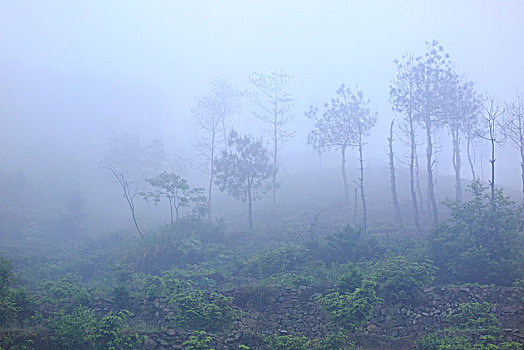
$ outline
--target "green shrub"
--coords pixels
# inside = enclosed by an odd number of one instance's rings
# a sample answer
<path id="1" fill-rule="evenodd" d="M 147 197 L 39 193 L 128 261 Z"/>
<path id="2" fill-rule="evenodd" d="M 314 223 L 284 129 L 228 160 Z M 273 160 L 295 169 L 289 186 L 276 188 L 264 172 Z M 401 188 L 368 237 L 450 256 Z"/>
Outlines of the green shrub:
<path id="1" fill-rule="evenodd" d="M 270 335 L 265 337 L 264 340 L 271 350 L 349 350 L 353 349 L 354 345 L 352 342 L 349 342 L 348 337 L 341 333 L 333 333 L 322 339 L 317 339 L 311 340 L 303 336 L 297 335 Z"/>
<path id="2" fill-rule="evenodd" d="M 333 292 L 324 296 L 317 298 L 323 310 L 327 314 L 335 328 L 343 329 L 350 332 L 354 331 L 369 320 L 372 315 L 375 305 L 379 303 L 380 299 L 375 295 L 375 283 L 368 281 L 364 281 L 361 287 L 350 293 L 345 293 Z"/>
<path id="3" fill-rule="evenodd" d="M 97 323 L 92 339 L 94 345 L 94 349 L 101 350 L 117 350 L 136 349 L 143 343 L 144 338 L 135 333 L 125 333 L 125 328 L 126 320 L 129 315 L 128 311 L 124 310 L 117 313 L 111 312 L 109 316 L 104 317 L 101 321 Z"/>
<path id="4" fill-rule="evenodd" d="M 217 331 L 229 328 L 237 315 L 236 311 L 232 307 L 232 297 L 227 297 L 217 292 L 213 292 L 206 297 L 201 290 L 190 288 L 186 286 L 172 293 L 169 304 L 174 311 L 174 315 L 173 320 L 176 326 L 185 329 L 195 329 L 209 331 Z"/>
<path id="5" fill-rule="evenodd" d="M 491 310 L 497 305 L 489 303 L 467 303 L 459 306 L 458 310 L 449 317 L 455 329 L 466 331 L 473 331 L 492 335 L 497 334 L 500 330 L 500 323 Z"/>
<path id="6" fill-rule="evenodd" d="M 415 349 L 420 350 L 433 350 L 450 349 L 465 350 L 474 349 L 478 350 L 499 349 L 522 349 L 522 345 L 512 342 L 502 342 L 500 331 L 500 323 L 491 311 L 495 305 L 488 303 L 468 303 L 460 305 L 456 312 L 448 316 L 448 320 L 451 324 L 450 328 L 432 333 L 425 336 L 415 342 Z"/>
<path id="7" fill-rule="evenodd" d="M 339 289 L 343 292 L 347 292 L 351 293 L 361 286 L 364 278 L 362 272 L 356 267 L 349 263 L 348 270 L 340 277 L 338 284 Z"/>
<path id="8" fill-rule="evenodd" d="M 80 276 L 76 274 L 68 273 L 57 282 L 47 281 L 40 285 L 40 290 L 46 295 L 40 302 L 50 302 L 54 304 L 58 304 L 62 307 L 66 307 L 69 311 L 80 305 L 87 305 L 92 295 L 86 288 L 80 285 Z"/>
<path id="9" fill-rule="evenodd" d="M 90 309 L 83 306 L 79 306 L 72 311 L 72 313 L 66 314 L 62 310 L 46 321 L 47 333 L 47 337 L 51 344 L 60 349 L 88 349 L 90 342 L 96 323 L 94 312 Z"/>
<path id="10" fill-rule="evenodd" d="M 208 337 L 205 332 L 201 331 L 194 331 L 191 335 L 188 340 L 182 343 L 182 346 L 184 346 L 184 349 L 191 350 L 214 350 L 209 347 L 210 342 L 211 344 L 212 339 L 209 335 Z"/>
<path id="11" fill-rule="evenodd" d="M 134 280 L 134 275 L 130 268 L 126 266 L 118 265 L 114 267 L 114 276 L 113 297 L 116 304 L 119 308 L 125 308 L 128 302 L 131 295 L 132 289 L 132 284 Z"/>
<path id="12" fill-rule="evenodd" d="M 307 338 L 303 336 L 293 335 L 270 335 L 265 338 L 266 343 L 268 344 L 271 350 L 287 350 L 291 349 L 296 350 L 308 350 L 310 342 Z"/>
<path id="13" fill-rule="evenodd" d="M 472 283 L 504 285 L 511 285 L 516 279 L 521 278 L 524 270 L 524 238 L 522 231 L 524 224 L 522 208 L 503 195 L 502 191 L 497 189 L 493 201 L 488 188 L 477 181 L 470 186 L 471 200 L 464 202 L 454 202 L 450 201 L 446 203 L 451 211 L 449 219 L 433 229 L 429 237 L 429 251 L 431 258 L 439 269 L 439 281 L 445 283 Z"/>
<path id="14" fill-rule="evenodd" d="M 420 263 L 410 262 L 404 257 L 398 256 L 375 264 L 373 271 L 373 279 L 377 284 L 377 291 L 379 296 L 392 303 L 400 302 L 409 303 L 414 303 L 420 300 L 422 288 L 429 285 L 434 281 L 437 268 L 429 262 Z"/>

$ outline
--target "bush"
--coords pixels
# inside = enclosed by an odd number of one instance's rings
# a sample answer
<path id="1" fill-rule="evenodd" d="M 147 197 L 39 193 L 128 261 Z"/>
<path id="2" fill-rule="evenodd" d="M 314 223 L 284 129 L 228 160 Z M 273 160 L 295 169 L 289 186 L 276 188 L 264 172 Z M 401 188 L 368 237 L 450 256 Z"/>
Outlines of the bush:
<path id="1" fill-rule="evenodd" d="M 191 350 L 214 350 L 209 347 L 210 342 L 211 344 L 212 339 L 209 335 L 208 337 L 205 332 L 201 331 L 194 331 L 191 335 L 188 340 L 182 343 L 182 346 L 184 346 L 184 349 Z"/>
<path id="2" fill-rule="evenodd" d="M 343 292 L 347 292 L 351 293 L 361 286 L 364 278 L 362 272 L 356 267 L 350 264 L 349 263 L 348 270 L 340 277 L 338 284 L 339 289 Z"/>
<path id="3" fill-rule="evenodd" d="M 416 350 L 432 350 L 451 349 L 464 350 L 475 349 L 479 350 L 498 349 L 508 349 L 521 350 L 522 346 L 513 342 L 502 342 L 500 334 L 500 323 L 491 311 L 496 305 L 488 303 L 467 303 L 460 305 L 458 310 L 448 317 L 451 324 L 450 328 L 443 331 L 434 332 L 423 337 L 415 342 Z"/>
<path id="4" fill-rule="evenodd" d="M 75 308 L 72 313 L 66 314 L 62 310 L 46 321 L 47 331 L 47 337 L 53 345 L 60 349 L 88 349 L 93 331 L 96 324 L 96 320 L 94 316 L 94 312 L 90 309 L 80 305 L 79 307 Z"/>
<path id="5" fill-rule="evenodd" d="M 373 280 L 377 283 L 378 295 L 387 301 L 393 303 L 399 302 L 410 303 L 414 303 L 420 300 L 422 288 L 429 285 L 434 281 L 437 268 L 429 262 L 419 263 L 407 261 L 405 257 L 399 256 L 378 263 L 374 266 L 373 273 Z"/>
<path id="6" fill-rule="evenodd" d="M 185 329 L 195 329 L 209 331 L 218 331 L 229 328 L 237 315 L 235 310 L 232 307 L 232 298 L 223 295 L 219 293 L 213 292 L 206 298 L 201 290 L 195 289 L 187 286 L 187 284 L 180 288 L 172 294 L 169 304 L 174 310 L 173 320 L 176 326 Z"/>
<path id="7" fill-rule="evenodd" d="M 271 350 L 348 350 L 353 349 L 354 345 L 353 343 L 349 342 L 348 337 L 340 333 L 333 333 L 322 339 L 310 340 L 304 336 L 296 335 L 271 335 L 265 337 L 265 341 Z"/>
<path id="8" fill-rule="evenodd" d="M 522 234 L 524 224 L 522 209 L 503 195 L 502 190 L 496 190 L 493 201 L 488 189 L 477 181 L 471 185 L 469 190 L 472 194 L 472 199 L 464 203 L 448 201 L 446 205 L 451 209 L 451 217 L 432 231 L 429 240 L 429 248 L 432 259 L 439 268 L 439 282 L 460 284 L 467 283 L 494 284 L 499 285 L 510 285 L 518 278 L 522 277 L 524 272 L 524 238 Z"/>
<path id="9" fill-rule="evenodd" d="M 104 317 L 96 326 L 92 338 L 94 345 L 94 349 L 101 350 L 118 350 L 135 349 L 141 345 L 144 341 L 144 338 L 135 333 L 127 334 L 124 332 L 125 328 L 126 320 L 129 315 L 128 311 L 124 310 L 117 313 L 111 312 L 109 316 Z"/>
<path id="10" fill-rule="evenodd" d="M 92 295 L 86 288 L 80 285 L 80 276 L 76 274 L 68 273 L 57 282 L 47 281 L 40 285 L 40 289 L 47 295 L 40 302 L 50 302 L 54 304 L 60 304 L 61 307 L 66 307 L 69 311 L 80 305 L 87 305 Z"/>
<path id="11" fill-rule="evenodd" d="M 342 329 L 350 332 L 354 331 L 359 327 L 367 322 L 371 318 L 375 305 L 379 303 L 380 299 L 375 295 L 375 283 L 368 281 L 364 281 L 362 287 L 356 289 L 350 293 L 345 293 L 333 292 L 317 299 L 323 310 L 327 314 L 335 328 Z"/>
<path id="12" fill-rule="evenodd" d="M 265 338 L 266 342 L 269 346 L 271 350 L 287 350 L 291 349 L 296 350 L 309 350 L 309 339 L 303 336 L 291 335 L 278 336 L 280 335 L 271 335 Z"/>

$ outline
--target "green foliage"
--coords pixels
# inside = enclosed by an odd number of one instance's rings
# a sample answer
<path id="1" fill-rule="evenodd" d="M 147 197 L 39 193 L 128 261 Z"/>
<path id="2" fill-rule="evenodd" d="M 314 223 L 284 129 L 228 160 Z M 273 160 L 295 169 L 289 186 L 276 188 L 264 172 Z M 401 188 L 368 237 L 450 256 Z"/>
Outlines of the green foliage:
<path id="1" fill-rule="evenodd" d="M 469 186 L 472 197 L 468 202 L 446 202 L 451 211 L 450 219 L 435 228 L 429 238 L 429 248 L 432 259 L 439 268 L 439 281 L 457 283 L 477 282 L 483 284 L 511 285 L 515 280 L 524 274 L 524 238 L 522 234 L 524 222 L 521 208 L 504 196 L 501 190 L 496 190 L 493 201 L 488 189 L 478 181 Z"/>
<path id="2" fill-rule="evenodd" d="M 232 307 L 232 298 L 213 291 L 210 295 L 206 295 L 200 290 L 194 288 L 187 284 L 178 286 L 172 293 L 169 304 L 174 311 L 174 315 L 173 320 L 176 326 L 185 329 L 195 329 L 209 331 L 218 331 L 229 328 L 237 315 L 236 311 Z"/>
<path id="3" fill-rule="evenodd" d="M 326 338 L 322 339 L 315 343 L 313 343 L 313 349 L 318 350 L 350 350 L 354 348 L 354 343 L 350 342 L 348 337 L 342 333 L 331 333 L 326 336 Z"/>
<path id="4" fill-rule="evenodd" d="M 118 265 L 114 267 L 114 276 L 113 297 L 115 302 L 118 307 L 123 308 L 127 305 L 129 298 L 131 295 L 131 285 L 134 279 L 133 272 L 127 267 Z"/>
<path id="5" fill-rule="evenodd" d="M 216 174 L 216 182 L 221 191 L 227 191 L 229 195 L 245 202 L 250 195 L 254 199 L 258 198 L 257 191 L 264 192 L 269 189 L 270 184 L 268 181 L 274 170 L 269 161 L 268 153 L 261 139 L 255 139 L 248 135 L 239 135 L 236 131 L 232 130 L 229 135 L 228 140 L 229 151 L 223 153 L 221 158 L 215 161 Z"/>
<path id="6" fill-rule="evenodd" d="M 274 286 L 291 287 L 296 289 L 302 286 L 312 286 L 315 282 L 313 276 L 309 275 L 298 274 L 292 273 L 278 273 L 280 274 L 275 274 L 263 280 L 261 280 L 260 284 L 265 285 Z"/>
<path id="7" fill-rule="evenodd" d="M 287 350 L 291 349 L 296 350 L 309 350 L 309 339 L 303 336 L 291 335 L 270 335 L 265 338 L 266 343 L 268 344 L 271 350 Z"/>
<path id="8" fill-rule="evenodd" d="M 170 208 L 171 218 L 171 229 L 174 229 L 174 224 L 173 209 L 175 210 L 176 216 L 176 220 L 178 221 L 181 209 L 186 207 L 193 206 L 194 210 L 193 213 L 196 213 L 202 219 L 206 213 L 206 199 L 203 188 L 191 188 L 188 183 L 187 180 L 172 172 L 163 171 L 162 173 L 153 178 L 149 178 L 144 180 L 153 187 L 153 190 L 146 192 L 140 192 L 141 196 L 146 199 L 152 199 L 156 205 L 158 203 L 164 198 L 168 200 Z"/>
<path id="9" fill-rule="evenodd" d="M 182 346 L 184 346 L 184 349 L 189 350 L 215 350 L 211 348 L 209 346 L 210 342 L 211 344 L 212 338 L 211 337 L 207 335 L 204 331 L 194 331 L 191 335 L 188 340 L 182 343 Z"/>
<path id="10" fill-rule="evenodd" d="M 11 285 L 13 278 L 12 267 L 11 262 L 3 257 L 0 257 L 0 297 L 5 296 L 9 293 L 9 289 Z"/>
<path id="11" fill-rule="evenodd" d="M 348 350 L 353 349 L 354 345 L 353 343 L 349 341 L 348 337 L 342 333 L 332 333 L 327 335 L 327 337 L 323 339 L 315 339 L 311 340 L 303 336 L 297 335 L 269 335 L 264 338 L 266 343 L 271 350 L 287 350 L 291 349 L 296 350 Z"/>
<path id="12" fill-rule="evenodd" d="M 255 277 L 258 279 L 263 279 L 270 276 L 284 273 L 299 272 L 307 268 L 308 264 L 308 258 L 307 253 L 304 248 L 293 246 L 286 246 L 268 250 L 267 250 L 258 254 L 247 263 L 241 272 L 247 277 Z"/>
<path id="13" fill-rule="evenodd" d="M 27 317 L 32 313 L 33 305 L 33 300 L 27 293 L 25 289 L 17 287 L 16 288 L 12 286 L 14 278 L 12 271 L 12 266 L 10 261 L 0 256 L 0 328 L 7 325 L 18 319 Z"/>
<path id="14" fill-rule="evenodd" d="M 404 256 L 397 256 L 375 264 L 373 271 L 373 279 L 377 284 L 378 292 L 379 296 L 392 303 L 400 302 L 411 303 L 417 302 L 420 298 L 423 287 L 430 285 L 435 278 L 435 275 L 438 269 L 430 262 L 418 263 L 408 261 Z"/>
<path id="15" fill-rule="evenodd" d="M 383 241 L 374 236 L 362 235 L 361 228 L 346 225 L 327 237 L 327 245 L 323 250 L 321 246 L 321 255 L 318 257 L 323 260 L 326 264 L 337 263 L 358 262 L 364 259 L 370 259 L 379 257 L 384 255 L 386 251 L 386 247 Z"/>
<path id="16" fill-rule="evenodd" d="M 53 345 L 60 349 L 88 349 L 89 347 L 90 340 L 96 325 L 96 319 L 92 310 L 83 306 L 79 306 L 70 313 L 66 314 L 62 310 L 46 321 L 47 333 L 47 337 Z"/>
<path id="17" fill-rule="evenodd" d="M 484 334 L 490 334 L 492 335 L 498 333 L 500 329 L 500 323 L 491 310 L 497 305 L 489 303 L 467 303 L 459 306 L 459 308 L 455 313 L 450 316 L 450 320 L 455 328 L 461 330 L 480 332 Z"/>
<path id="18" fill-rule="evenodd" d="M 361 271 L 356 267 L 350 264 L 348 266 L 348 270 L 343 274 L 339 280 L 338 285 L 339 289 L 343 292 L 347 292 L 351 293 L 361 286 L 363 281 L 364 277 Z"/>
<path id="19" fill-rule="evenodd" d="M 459 306 L 458 310 L 448 317 L 451 327 L 448 329 L 435 332 L 427 335 L 416 341 L 415 345 L 417 350 L 430 350 L 453 349 L 461 350 L 472 349 L 482 350 L 495 349 L 521 349 L 522 345 L 512 342 L 502 342 L 500 335 L 500 323 L 492 312 L 496 304 L 484 303 L 467 303 Z"/>
<path id="20" fill-rule="evenodd" d="M 68 273 L 57 282 L 47 281 L 40 285 L 40 289 L 45 293 L 46 297 L 40 300 L 43 302 L 50 302 L 54 304 L 60 304 L 61 307 L 65 307 L 70 310 L 80 305 L 87 305 L 92 295 L 86 288 L 80 285 L 80 276 L 76 274 Z"/>
<path id="21" fill-rule="evenodd" d="M 127 334 L 125 331 L 126 320 L 129 315 L 128 311 L 124 310 L 117 313 L 112 312 L 101 320 L 96 326 L 92 339 L 94 345 L 94 349 L 99 350 L 118 350 L 135 349 L 143 343 L 144 338 L 135 333 Z"/>
<path id="22" fill-rule="evenodd" d="M 375 283 L 365 280 L 361 287 L 357 288 L 351 293 L 345 293 L 333 292 L 321 297 L 317 298 L 323 310 L 329 317 L 333 325 L 338 328 L 351 332 L 367 322 L 372 315 L 374 307 L 381 301 L 375 294 Z"/>

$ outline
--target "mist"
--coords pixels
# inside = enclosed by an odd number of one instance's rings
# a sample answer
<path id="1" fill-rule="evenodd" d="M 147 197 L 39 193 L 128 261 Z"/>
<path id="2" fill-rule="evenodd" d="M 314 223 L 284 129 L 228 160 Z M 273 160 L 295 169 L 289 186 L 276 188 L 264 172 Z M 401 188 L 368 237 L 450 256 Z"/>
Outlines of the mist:
<path id="1" fill-rule="evenodd" d="M 0 242 L 0 253 L 13 260 L 15 270 L 33 289 L 39 278 L 56 280 L 58 275 L 45 269 L 33 275 L 25 260 L 36 246 L 50 262 L 61 254 L 98 254 L 102 240 L 116 239 L 119 249 L 140 251 L 142 239 L 152 239 L 170 230 L 191 237 L 185 230 L 198 230 L 199 244 L 222 244 L 248 260 L 262 249 L 275 249 L 283 244 L 323 244 L 336 232 L 352 229 L 380 237 L 408 237 L 419 243 L 395 251 L 401 255 L 432 235 L 438 224 L 455 218 L 453 208 L 444 201 L 459 199 L 457 180 L 466 202 L 476 196 L 466 147 L 466 134 L 459 136 L 462 161 L 459 176 L 453 164 L 453 134 L 440 124 L 428 133 L 433 137 L 432 171 L 435 203 L 432 208 L 427 180 L 425 123 L 417 122 L 417 194 L 410 192 L 410 140 L 402 126 L 405 115 L 394 107 L 392 93 L 399 71 L 397 63 L 407 54 L 423 57 L 436 40 L 453 73 L 471 85 L 480 103 L 476 112 L 482 134 L 477 140 L 472 162 L 478 186 L 500 190 L 520 205 L 524 191 L 519 150 L 505 134 L 499 120 L 497 138 L 486 136 L 490 100 L 498 104 L 501 121 L 524 91 L 524 3 L 517 1 L 409 1 L 261 1 L 139 1 L 40 2 L 0 1 Z M 323 115 L 327 115 L 342 84 L 353 92 L 361 91 L 368 114 L 376 117 L 368 132 L 361 133 L 361 154 L 355 139 L 344 150 L 344 169 L 341 176 L 341 144 L 313 136 Z M 233 158 L 235 143 L 245 135 L 257 150 L 259 159 L 267 152 L 266 177 L 244 193 L 231 187 L 231 169 L 227 167 L 227 151 Z M 208 130 L 194 120 L 219 107 L 210 107 L 212 96 L 224 98 L 217 105 L 227 109 L 217 130 L 217 143 L 210 159 Z M 280 76 L 282 112 L 275 114 L 275 125 L 265 116 L 271 96 L 256 84 L 276 74 Z M 154 178 L 163 172 L 181 187 L 187 186 L 187 202 L 172 202 L 165 193 L 155 192 Z M 399 219 L 391 199 L 391 167 L 387 141 L 394 118 L 393 144 Z M 172 266 L 155 262 L 132 271 L 159 275 Z M 69 266 L 65 272 L 80 273 L 83 283 L 98 285 L 97 268 L 85 275 Z M 478 283 L 474 278 L 454 279 L 437 275 L 437 283 Z M 107 253 L 108 264 L 118 265 L 121 252 Z M 517 273 L 500 283 L 506 286 L 520 279 Z M 496 164 L 496 178 L 492 185 L 490 159 Z M 381 259 L 383 253 L 367 253 L 366 258 Z M 495 146 L 496 163 L 491 157 L 491 140 Z M 228 280 L 228 287 L 247 284 Z M 431 258 L 420 252 L 412 256 Z M 439 218 L 430 212 L 439 210 Z"/>

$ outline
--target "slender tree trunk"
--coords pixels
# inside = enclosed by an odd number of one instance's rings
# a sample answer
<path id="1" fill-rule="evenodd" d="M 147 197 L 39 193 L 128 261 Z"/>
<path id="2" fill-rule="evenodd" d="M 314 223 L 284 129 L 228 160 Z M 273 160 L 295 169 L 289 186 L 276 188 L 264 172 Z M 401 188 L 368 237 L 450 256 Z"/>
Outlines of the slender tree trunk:
<path id="1" fill-rule="evenodd" d="M 455 173 L 455 178 L 456 200 L 458 202 L 462 202 L 463 198 L 460 173 L 461 173 L 461 168 L 460 145 L 460 138 L 459 131 L 460 130 L 456 129 L 451 131 L 452 135 L 452 141 L 453 145 L 452 154 L 452 162 Z"/>
<path id="2" fill-rule="evenodd" d="M 426 128 L 427 148 L 426 152 L 427 160 L 427 177 L 428 195 L 431 206 L 432 214 L 433 224 L 438 224 L 438 212 L 437 205 L 435 197 L 434 189 L 433 170 L 433 145 L 431 131 L 432 133 L 431 122 L 428 120 L 426 120 Z M 429 117 L 426 118 L 429 119 Z"/>
<path id="3" fill-rule="evenodd" d="M 367 226 L 367 211 L 365 195 L 364 182 L 364 169 L 363 152 L 362 137 L 362 133 L 359 129 L 359 141 L 358 145 L 359 151 L 360 174 L 359 183 L 361 197 L 362 205 L 362 216 L 363 214 L 362 221 L 362 227 L 364 232 L 366 232 Z"/>
<path id="4" fill-rule="evenodd" d="M 420 183 L 420 170 L 419 163 L 417 145 L 415 140 L 413 151 L 414 153 L 415 178 L 416 190 L 416 194 L 418 197 L 418 203 L 421 215 L 425 212 L 424 206 L 424 202 L 421 188 Z M 428 205 L 429 207 L 429 202 Z"/>
<path id="5" fill-rule="evenodd" d="M 358 214 L 358 198 L 357 189 L 358 188 L 354 187 L 354 216 L 353 218 L 354 226 L 357 227 L 358 221 L 357 222 Z"/>
<path id="6" fill-rule="evenodd" d="M 394 161 L 393 140 L 393 136 L 394 118 L 390 125 L 390 132 L 388 140 L 389 152 L 389 157 L 390 179 L 391 185 L 392 199 L 394 210 L 395 223 L 400 226 L 402 226 L 402 220 L 397 194 L 396 181 Z"/>
<path id="7" fill-rule="evenodd" d="M 215 137 L 215 132 L 213 132 L 211 144 L 211 148 L 210 161 L 211 162 L 210 175 L 209 185 L 208 192 L 208 221 L 211 221 L 212 201 L 212 189 L 214 178 L 214 169 L 215 169 L 214 165 Z M 225 141 L 226 145 L 227 143 L 227 138 Z"/>
<path id="8" fill-rule="evenodd" d="M 409 128 L 410 146 L 410 159 L 409 163 L 410 179 L 410 189 L 412 201 L 414 218 L 416 230 L 418 235 L 421 235 L 421 230 L 419 212 L 419 206 L 417 202 L 417 196 L 415 184 L 415 180 L 417 185 L 419 184 L 418 177 L 418 171 L 417 148 L 416 139 L 415 135 L 414 122 L 410 111 L 408 115 Z M 416 167 L 416 173 L 417 177 L 415 178 L 415 165 Z"/>
<path id="9" fill-rule="evenodd" d="M 170 211 L 171 225 L 171 231 L 174 231 L 174 225 L 173 210 L 173 206 L 172 199 L 170 198 L 168 198 L 170 207 Z"/>
<path id="10" fill-rule="evenodd" d="M 346 155 L 345 150 L 346 152 L 346 147 L 342 147 L 341 152 L 341 166 L 343 182 L 344 186 L 345 202 L 348 203 L 349 201 L 348 186 L 346 172 Z"/>
<path id="11" fill-rule="evenodd" d="M 467 145 L 466 149 L 467 151 L 467 155 L 468 161 L 472 175 L 472 179 L 473 183 L 476 179 L 476 176 L 474 166 L 474 155 L 471 154 L 472 142 L 471 143 L 472 139 L 471 131 L 468 131 L 467 136 Z"/>
<path id="12" fill-rule="evenodd" d="M 248 194 L 248 215 L 249 229 L 251 230 L 253 229 L 252 214 L 252 200 L 251 185 L 248 185 L 248 190 L 247 188 Z"/>
<path id="13" fill-rule="evenodd" d="M 274 130 L 274 149 L 273 164 L 272 185 L 272 191 L 273 209 L 277 208 L 276 207 L 276 183 L 278 159 L 278 153 L 277 155 L 278 149 L 277 128 L 277 124 L 275 119 Z"/>
<path id="14" fill-rule="evenodd" d="M 491 165 L 491 178 L 490 182 L 491 196 L 491 201 L 494 202 L 495 194 L 495 160 L 496 162 L 495 155 L 495 139 L 493 135 L 493 133 L 490 138 L 491 144 L 491 158 L 489 161 Z M 490 132 L 491 134 L 491 129 Z"/>
<path id="15" fill-rule="evenodd" d="M 521 140 L 524 140 L 524 139 L 521 135 L 520 151 L 521 163 L 520 162 L 521 167 L 521 171 L 522 187 L 522 193 L 523 199 L 522 197 L 523 204 L 524 202 L 524 142 Z"/>
<path id="16" fill-rule="evenodd" d="M 139 226 L 137 220 L 136 220 L 134 204 L 130 206 L 131 209 L 133 221 L 137 231 L 139 235 L 143 240 L 144 238 L 143 234 Z"/>

